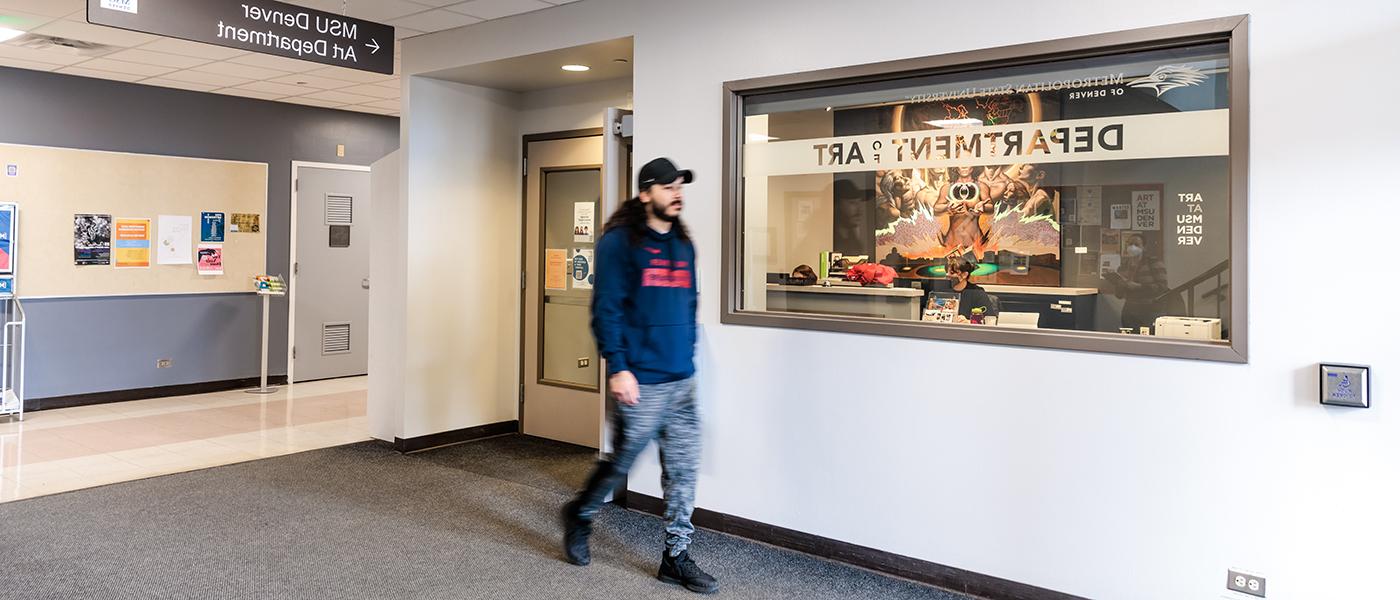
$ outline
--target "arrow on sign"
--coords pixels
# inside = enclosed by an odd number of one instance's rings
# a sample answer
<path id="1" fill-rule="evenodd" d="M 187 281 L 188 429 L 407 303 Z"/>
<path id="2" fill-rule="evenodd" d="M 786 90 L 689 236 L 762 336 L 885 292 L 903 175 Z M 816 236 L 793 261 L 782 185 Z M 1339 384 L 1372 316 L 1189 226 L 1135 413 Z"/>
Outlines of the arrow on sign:
<path id="1" fill-rule="evenodd" d="M 372 54 L 377 52 L 380 48 L 380 46 L 376 41 L 372 39 L 370 43 L 365 44 L 372 49 Z"/>

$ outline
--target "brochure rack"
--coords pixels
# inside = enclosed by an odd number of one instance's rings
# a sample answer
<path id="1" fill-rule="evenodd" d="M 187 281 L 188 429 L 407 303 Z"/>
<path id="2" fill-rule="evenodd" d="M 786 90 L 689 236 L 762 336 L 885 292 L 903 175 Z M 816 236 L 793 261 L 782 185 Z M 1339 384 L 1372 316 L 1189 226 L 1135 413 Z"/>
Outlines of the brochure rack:
<path id="1" fill-rule="evenodd" d="M 23 421 L 24 402 L 25 313 L 19 298 L 11 297 L 2 300 L 4 321 L 3 330 L 3 347 L 0 347 L 0 416 L 12 415 Z"/>
<path id="2" fill-rule="evenodd" d="M 261 360 L 260 365 L 260 384 L 258 388 L 246 390 L 247 393 L 258 394 L 268 394 L 275 393 L 279 388 L 268 386 L 268 354 L 270 298 L 276 296 L 281 297 L 286 295 L 286 284 L 282 277 L 261 276 L 255 279 L 256 292 L 262 300 Z"/>

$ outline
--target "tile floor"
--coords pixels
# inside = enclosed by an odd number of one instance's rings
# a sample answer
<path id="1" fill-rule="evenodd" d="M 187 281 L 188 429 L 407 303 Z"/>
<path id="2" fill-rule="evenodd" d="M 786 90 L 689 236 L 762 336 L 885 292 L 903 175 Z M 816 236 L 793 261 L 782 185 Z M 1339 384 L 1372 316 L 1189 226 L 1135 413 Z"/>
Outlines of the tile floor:
<path id="1" fill-rule="evenodd" d="M 237 391 L 124 402 L 27 413 L 23 422 L 0 416 L 0 503 L 107 484 L 369 440 L 366 410 L 368 381 L 366 376 L 289 385 L 264 397 Z"/>

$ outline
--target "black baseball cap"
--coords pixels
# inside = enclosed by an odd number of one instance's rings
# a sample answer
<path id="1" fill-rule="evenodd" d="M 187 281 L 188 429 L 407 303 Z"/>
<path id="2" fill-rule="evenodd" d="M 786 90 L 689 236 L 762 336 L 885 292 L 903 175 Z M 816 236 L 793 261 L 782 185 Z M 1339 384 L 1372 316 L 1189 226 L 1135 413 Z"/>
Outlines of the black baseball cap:
<path id="1" fill-rule="evenodd" d="M 652 185 L 659 184 L 664 185 L 669 184 L 679 179 L 683 179 L 683 183 L 689 184 L 695 179 L 691 170 L 679 170 L 674 163 L 665 157 L 654 159 L 641 167 L 638 177 L 638 190 L 646 190 Z"/>

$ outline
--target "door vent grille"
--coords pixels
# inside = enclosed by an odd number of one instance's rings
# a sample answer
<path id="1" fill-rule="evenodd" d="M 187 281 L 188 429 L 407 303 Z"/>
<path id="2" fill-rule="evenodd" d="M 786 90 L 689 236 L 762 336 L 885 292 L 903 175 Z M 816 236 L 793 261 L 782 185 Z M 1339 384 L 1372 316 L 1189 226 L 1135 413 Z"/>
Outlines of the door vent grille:
<path id="1" fill-rule="evenodd" d="M 350 338 L 351 323 L 323 323 L 322 338 L 322 355 L 344 354 L 351 352 Z"/>
<path id="2" fill-rule="evenodd" d="M 325 225 L 353 225 L 353 197 L 349 196 L 327 194 L 325 198 Z"/>

